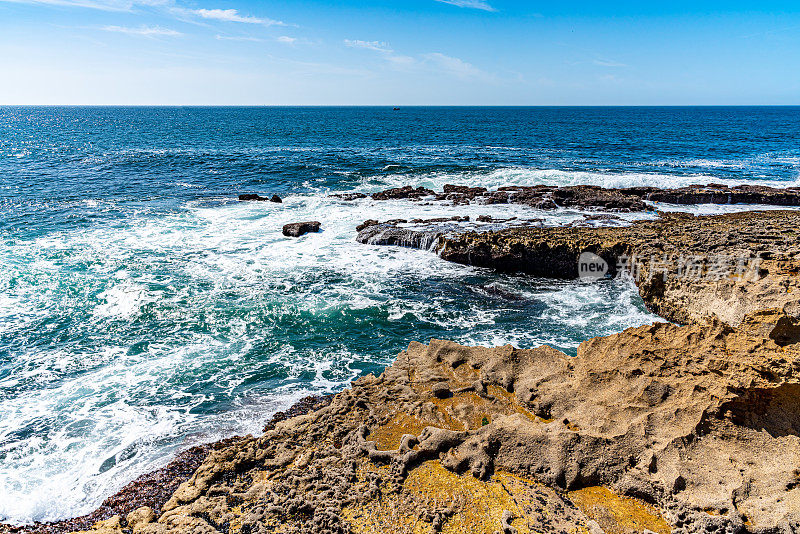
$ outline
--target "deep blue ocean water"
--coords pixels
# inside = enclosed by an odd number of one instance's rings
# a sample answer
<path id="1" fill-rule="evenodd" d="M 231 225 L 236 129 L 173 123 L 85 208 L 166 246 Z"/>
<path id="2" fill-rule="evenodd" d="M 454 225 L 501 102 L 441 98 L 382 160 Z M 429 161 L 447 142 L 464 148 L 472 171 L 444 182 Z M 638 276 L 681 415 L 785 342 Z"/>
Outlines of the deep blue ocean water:
<path id="1" fill-rule="evenodd" d="M 800 185 L 800 108 L 402 108 L 160 108 L 0 107 L 0 521 L 54 520 L 90 511 L 108 495 L 140 474 L 165 464 L 178 449 L 237 433 L 257 432 L 271 414 L 307 394 L 336 391 L 361 374 L 380 371 L 410 341 L 443 338 L 470 344 L 532 346 L 547 343 L 573 354 L 581 340 L 658 320 L 644 309 L 633 288 L 618 281 L 595 283 L 544 281 L 447 264 L 425 251 L 355 244 L 355 226 L 363 220 L 443 216 L 466 210 L 408 202 L 340 201 L 327 195 L 338 192 L 369 192 L 406 184 L 439 188 L 446 183 L 488 186 L 549 184 L 650 185 L 665 187 L 697 183 L 766 183 L 780 187 Z M 466 215 L 545 217 L 551 225 L 579 218 L 576 212 L 539 213 L 517 206 L 472 206 Z M 324 232 L 294 240 L 281 236 L 281 225 L 298 220 L 321 220 Z M 284 204 L 237 202 L 242 191 L 284 196 Z M 493 287 L 519 296 L 504 300 Z M 699 208 L 698 212 L 736 207 Z"/>

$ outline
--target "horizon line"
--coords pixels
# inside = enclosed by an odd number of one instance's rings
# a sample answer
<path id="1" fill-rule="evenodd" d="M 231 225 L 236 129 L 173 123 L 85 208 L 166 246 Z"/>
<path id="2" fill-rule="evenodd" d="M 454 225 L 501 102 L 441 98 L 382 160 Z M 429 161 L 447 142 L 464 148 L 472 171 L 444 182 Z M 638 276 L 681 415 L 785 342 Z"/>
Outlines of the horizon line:
<path id="1" fill-rule="evenodd" d="M 112 108 L 156 107 L 167 108 L 560 108 L 651 108 L 702 107 L 731 108 L 738 107 L 800 107 L 800 103 L 794 104 L 411 104 L 407 105 L 401 104 L 34 104 L 0 104 L 0 108 L 9 107 L 90 107 L 99 108 L 103 107 Z"/>

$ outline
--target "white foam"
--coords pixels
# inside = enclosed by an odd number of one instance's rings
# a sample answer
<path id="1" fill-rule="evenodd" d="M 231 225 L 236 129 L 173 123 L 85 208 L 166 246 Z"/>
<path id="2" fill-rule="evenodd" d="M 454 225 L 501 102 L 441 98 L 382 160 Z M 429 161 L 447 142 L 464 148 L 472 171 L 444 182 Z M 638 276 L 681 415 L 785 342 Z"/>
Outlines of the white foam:
<path id="1" fill-rule="evenodd" d="M 4 334 L 11 338 L 14 366 L 0 382 L 0 455 L 0 518 L 17 523 L 54 520 L 89 512 L 109 495 L 140 474 L 166 464 L 175 450 L 235 433 L 258 432 L 271 412 L 284 408 L 304 394 L 337 390 L 350 382 L 366 365 L 383 366 L 395 355 L 374 349 L 356 350 L 334 331 L 342 316 L 366 317 L 355 327 L 370 329 L 372 317 L 385 317 L 390 325 L 453 333 L 452 338 L 465 343 L 536 345 L 546 342 L 569 348 L 576 340 L 537 330 L 529 323 L 510 325 L 502 322 L 513 306 L 480 298 L 462 299 L 454 296 L 476 276 L 491 276 L 485 271 L 444 262 L 434 254 L 410 249 L 357 244 L 355 226 L 366 219 L 431 218 L 459 215 L 548 219 L 550 225 L 581 219 L 580 212 L 540 212 L 516 205 L 456 207 L 407 201 L 377 202 L 367 198 L 352 203 L 322 196 L 287 195 L 282 204 L 235 202 L 219 199 L 188 203 L 182 211 L 156 217 L 145 213 L 75 231 L 56 232 L 34 240 L 0 244 L 0 288 L 5 290 L 0 306 Z M 24 342 L 37 329 L 58 328 L 64 318 L 75 318 L 67 339 L 54 345 Z M 282 236 L 281 225 L 300 220 L 320 220 L 323 231 L 296 239 Z M 563 325 L 580 310 L 588 314 L 599 298 L 584 297 L 583 304 L 567 305 L 544 320 Z M 289 317 L 296 328 L 316 332 L 314 340 L 291 343 L 279 336 Z M 638 310 L 620 311 L 633 323 L 651 319 Z M 432 292 L 425 281 L 452 284 L 452 292 Z M 165 326 L 156 340 L 145 330 L 152 319 Z M 612 324 L 614 319 L 595 315 L 588 323 Z M 573 286 L 555 286 L 542 292 L 563 293 Z M 334 339 L 326 339 L 326 325 L 332 325 Z M 508 280 L 513 290 L 527 282 Z M 193 329 L 202 314 L 203 329 Z M 530 299 L 549 298 L 536 291 Z"/>
<path id="2" fill-rule="evenodd" d="M 798 210 L 800 207 L 794 206 L 781 206 L 754 204 L 709 204 L 689 205 L 675 204 L 660 202 L 646 202 L 654 209 L 666 212 L 680 212 L 691 213 L 699 216 L 706 215 L 717 215 L 729 213 L 738 213 L 751 211 L 790 210 Z"/>

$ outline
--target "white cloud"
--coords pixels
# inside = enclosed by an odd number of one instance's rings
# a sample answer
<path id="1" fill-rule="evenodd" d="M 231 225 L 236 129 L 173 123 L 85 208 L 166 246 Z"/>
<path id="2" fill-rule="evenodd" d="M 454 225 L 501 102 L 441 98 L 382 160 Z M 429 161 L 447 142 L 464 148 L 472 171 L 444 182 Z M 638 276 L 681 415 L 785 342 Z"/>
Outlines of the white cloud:
<path id="1" fill-rule="evenodd" d="M 171 29 L 154 26 L 126 27 L 120 26 L 111 25 L 100 28 L 104 31 L 120 33 L 137 36 L 154 37 L 164 36 L 167 37 L 175 37 L 182 36 L 182 33 Z"/>
<path id="2" fill-rule="evenodd" d="M 147 6 L 160 6 L 168 4 L 170 0 L 0 0 L 0 2 L 25 4 L 36 5 L 44 5 L 95 9 L 107 11 L 131 11 L 136 5 Z"/>
<path id="3" fill-rule="evenodd" d="M 264 40 L 260 38 L 253 37 L 239 36 L 225 36 L 218 34 L 214 37 L 218 40 L 234 41 L 251 42 L 263 42 Z"/>
<path id="4" fill-rule="evenodd" d="M 406 69 L 413 68 L 425 70 L 434 70 L 438 72 L 443 72 L 463 78 L 474 77 L 489 77 L 488 74 L 471 64 L 460 59 L 436 52 L 423 54 L 414 57 L 396 53 L 386 42 L 380 41 L 351 40 L 347 38 L 344 42 L 348 47 L 370 50 L 379 53 L 382 59 L 397 67 Z"/>
<path id="5" fill-rule="evenodd" d="M 422 56 L 425 60 L 440 69 L 462 78 L 486 76 L 484 72 L 471 64 L 460 59 L 442 54 L 443 53 L 429 53 Z"/>
<path id="6" fill-rule="evenodd" d="M 373 41 L 355 40 L 345 39 L 344 42 L 347 46 L 355 48 L 361 48 L 380 52 L 391 53 L 394 51 L 388 47 L 387 43 L 379 41 Z"/>
<path id="7" fill-rule="evenodd" d="M 276 25 L 285 26 L 283 22 L 275 20 L 242 15 L 235 9 L 197 9 L 190 12 L 202 18 L 227 22 L 245 23 L 249 24 Z"/>
<path id="8" fill-rule="evenodd" d="M 592 62 L 596 65 L 606 67 L 611 67 L 615 68 L 622 67 L 627 67 L 628 65 L 613 60 L 605 59 L 596 59 Z"/>
<path id="9" fill-rule="evenodd" d="M 286 44 L 295 44 L 298 40 L 297 38 L 286 36 L 278 36 L 276 39 L 278 42 Z"/>
<path id="10" fill-rule="evenodd" d="M 345 39 L 344 42 L 349 47 L 365 49 L 381 53 L 383 59 L 399 67 L 409 67 L 414 65 L 418 62 L 412 57 L 398 54 L 391 49 L 387 43 L 380 41 L 370 41 Z"/>
<path id="11" fill-rule="evenodd" d="M 435 0 L 439 2 L 448 4 L 459 7 L 476 9 L 493 12 L 498 11 L 490 5 L 484 0 Z"/>

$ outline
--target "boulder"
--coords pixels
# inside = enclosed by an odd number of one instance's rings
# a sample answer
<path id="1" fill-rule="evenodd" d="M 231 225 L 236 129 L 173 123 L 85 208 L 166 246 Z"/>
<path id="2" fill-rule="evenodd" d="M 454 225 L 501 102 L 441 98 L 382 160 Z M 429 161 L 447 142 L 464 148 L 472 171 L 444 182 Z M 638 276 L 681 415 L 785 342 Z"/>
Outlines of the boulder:
<path id="1" fill-rule="evenodd" d="M 282 231 L 284 236 L 293 237 L 299 237 L 307 233 L 314 232 L 319 232 L 320 230 L 321 223 L 317 221 L 307 221 L 305 222 L 297 222 L 284 225 Z"/>

